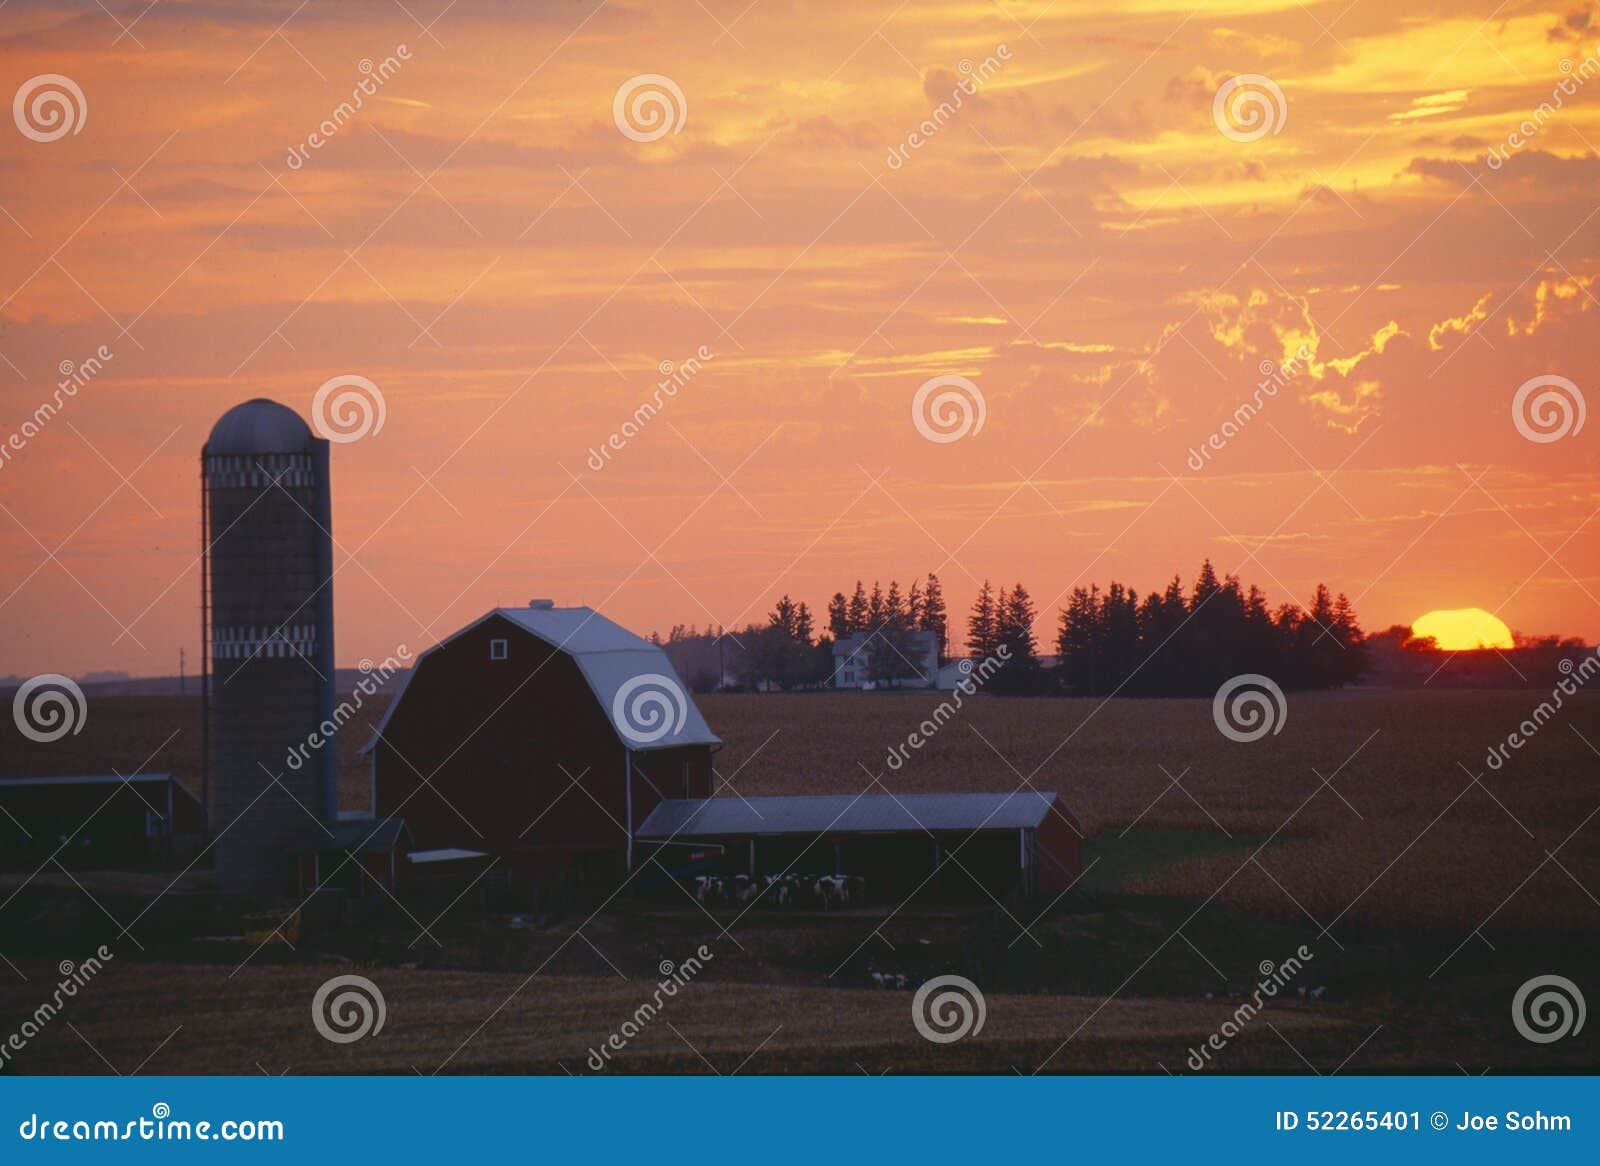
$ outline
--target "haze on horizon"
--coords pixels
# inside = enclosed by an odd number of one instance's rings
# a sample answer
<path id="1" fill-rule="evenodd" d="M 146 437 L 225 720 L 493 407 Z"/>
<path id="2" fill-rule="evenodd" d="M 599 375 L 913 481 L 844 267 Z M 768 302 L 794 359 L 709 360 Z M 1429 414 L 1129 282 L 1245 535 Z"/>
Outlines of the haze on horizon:
<path id="1" fill-rule="evenodd" d="M 171 674 L 198 651 L 199 448 L 215 418 L 240 400 L 267 395 L 310 417 L 318 388 L 335 376 L 366 377 L 382 395 L 383 426 L 332 450 L 339 664 L 427 646 L 493 606 L 543 596 L 592 605 L 637 630 L 760 621 L 782 593 L 821 607 L 835 590 L 938 572 L 957 623 L 983 579 L 1028 585 L 1047 642 L 1066 591 L 1115 577 L 1145 592 L 1204 560 L 1303 605 L 1318 582 L 1349 595 L 1369 632 L 1439 609 L 1485 608 L 1518 632 L 1600 638 L 1600 421 L 1531 439 L 1518 388 L 1537 378 L 1565 377 L 1592 407 L 1600 342 L 1600 27 L 1577 1 L 1416 4 L 1139 0 L 1119 12 L 1080 1 L 821 6 L 784 2 L 303 4 L 12 2 L 0 10 L 0 95 L 49 73 L 72 78 L 87 106 L 76 133 L 41 142 L 0 120 L 0 446 L 18 434 L 69 369 L 110 353 L 48 422 L 0 459 L 0 672 Z M 1248 141 L 1220 132 L 1213 99 L 1237 75 L 1267 76 L 1283 93 L 1281 127 Z M 682 129 L 644 142 L 620 131 L 613 100 L 637 76 L 665 76 L 681 91 Z M 983 422 L 956 440 L 929 440 L 912 416 L 919 386 L 964 377 L 981 394 Z M 316 147 L 310 137 L 375 72 L 383 82 Z"/>

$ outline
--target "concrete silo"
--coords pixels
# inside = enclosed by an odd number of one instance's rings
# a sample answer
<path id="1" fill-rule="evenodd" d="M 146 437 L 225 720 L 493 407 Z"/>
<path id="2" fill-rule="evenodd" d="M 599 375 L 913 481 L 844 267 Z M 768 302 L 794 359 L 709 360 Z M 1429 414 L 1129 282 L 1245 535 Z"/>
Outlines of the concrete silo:
<path id="1" fill-rule="evenodd" d="M 318 823 L 333 824 L 337 817 L 337 757 L 332 742 L 301 752 L 299 766 L 290 764 L 291 753 L 307 749 L 333 714 L 335 696 L 329 443 L 315 437 L 297 412 L 260 397 L 232 408 L 217 421 L 202 451 L 202 599 L 205 634 L 202 731 L 203 773 L 217 882 L 223 890 L 277 894 L 293 886 L 293 850 L 324 835 Z"/>

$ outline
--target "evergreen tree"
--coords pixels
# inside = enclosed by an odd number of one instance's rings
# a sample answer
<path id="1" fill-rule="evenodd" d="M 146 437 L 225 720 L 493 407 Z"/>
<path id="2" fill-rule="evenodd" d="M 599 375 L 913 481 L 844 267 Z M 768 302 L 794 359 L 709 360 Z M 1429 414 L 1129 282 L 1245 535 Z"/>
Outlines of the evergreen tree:
<path id="1" fill-rule="evenodd" d="M 836 592 L 828 602 L 827 609 L 829 633 L 835 641 L 849 635 L 851 630 L 848 601 L 842 592 Z"/>
<path id="2" fill-rule="evenodd" d="M 1113 580 L 1108 586 L 1102 606 L 1102 625 L 1101 648 L 1108 691 L 1116 691 L 1135 677 L 1140 661 L 1138 598 L 1136 592 Z"/>
<path id="3" fill-rule="evenodd" d="M 969 656 L 979 660 L 991 655 L 997 643 L 996 632 L 997 623 L 995 595 L 989 582 L 986 578 L 968 617 L 968 631 L 966 646 Z"/>
<path id="4" fill-rule="evenodd" d="M 1300 626 L 1300 650 L 1299 655 L 1301 682 L 1308 687 L 1319 688 L 1328 687 L 1339 682 L 1346 647 L 1337 637 L 1334 630 L 1335 619 L 1333 598 L 1328 588 L 1319 583 L 1313 594 L 1310 606 Z"/>
<path id="5" fill-rule="evenodd" d="M 892 620 L 904 618 L 906 614 L 904 598 L 901 593 L 897 581 L 892 580 L 884 602 L 884 619 L 886 623 Z"/>
<path id="6" fill-rule="evenodd" d="M 1365 671 L 1369 662 L 1369 656 L 1364 636 L 1350 601 L 1342 591 L 1334 601 L 1332 625 L 1336 639 L 1345 648 L 1333 681 L 1341 685 L 1356 682 Z"/>
<path id="7" fill-rule="evenodd" d="M 1281 605 L 1273 612 L 1273 624 L 1277 658 L 1281 661 L 1282 679 L 1280 683 L 1286 687 L 1309 687 L 1303 664 L 1304 648 L 1307 638 L 1304 633 L 1305 615 L 1297 605 L 1286 603 Z"/>
<path id="8" fill-rule="evenodd" d="M 1031 597 L 1019 581 L 1005 597 L 998 618 L 998 640 L 1007 646 L 1014 662 L 1026 661 L 1030 666 L 1038 666 L 1037 645 L 1033 627 L 1037 615 Z"/>
<path id="9" fill-rule="evenodd" d="M 869 677 L 876 684 L 898 687 L 902 681 L 916 678 L 920 675 L 918 665 L 918 655 L 911 641 L 911 629 L 906 613 L 902 610 L 887 614 L 869 642 Z"/>
<path id="10" fill-rule="evenodd" d="M 1101 616 L 1097 590 L 1079 586 L 1073 589 L 1059 615 L 1057 642 L 1062 686 L 1069 695 L 1095 696 L 1100 690 L 1100 662 L 1098 658 L 1098 632 Z"/>
<path id="11" fill-rule="evenodd" d="M 1186 654 L 1181 632 L 1189 615 L 1180 577 L 1175 574 L 1161 594 L 1150 593 L 1140 611 L 1140 671 L 1134 686 L 1135 691 L 1148 695 L 1175 695 L 1186 691 Z"/>
<path id="12" fill-rule="evenodd" d="M 1209 558 L 1205 558 L 1200 573 L 1196 578 L 1189 607 L 1191 612 L 1197 609 L 1221 588 L 1214 568 Z"/>
<path id="13" fill-rule="evenodd" d="M 1247 592 L 1244 603 L 1244 620 L 1243 629 L 1245 670 L 1275 676 L 1282 674 L 1282 659 L 1274 632 L 1272 615 L 1263 592 L 1253 584 Z"/>
<path id="14" fill-rule="evenodd" d="M 869 617 L 869 602 L 861 580 L 858 579 L 848 606 L 848 632 L 852 634 L 868 630 L 870 626 Z"/>
<path id="15" fill-rule="evenodd" d="M 807 678 L 808 685 L 812 687 L 831 687 L 834 681 L 834 670 L 835 666 L 833 654 L 834 638 L 826 633 L 819 636 L 815 644 L 810 650 L 810 667 Z"/>
<path id="16" fill-rule="evenodd" d="M 813 670 L 810 639 L 810 614 L 803 603 L 797 606 L 786 593 L 778 601 L 765 628 L 746 630 L 751 639 L 741 670 L 741 679 L 752 688 L 776 688 L 787 691 L 807 683 Z"/>
<path id="17" fill-rule="evenodd" d="M 1139 596 L 1115 581 L 1102 598 L 1096 586 L 1074 588 L 1059 613 L 1056 645 L 1062 661 L 1057 675 L 1063 690 L 1073 694 L 1208 695 L 1232 676 L 1248 672 L 1265 673 L 1287 689 L 1353 683 L 1367 668 L 1365 641 L 1348 596 L 1333 597 L 1326 587 L 1318 587 L 1307 610 L 1287 603 L 1272 611 L 1260 587 L 1245 587 L 1237 576 L 1219 577 L 1207 561 L 1188 592 L 1176 575 L 1162 592 Z"/>
<path id="18" fill-rule="evenodd" d="M 778 600 L 776 607 L 769 616 L 769 626 L 780 629 L 789 638 L 794 639 L 797 635 L 798 609 L 787 593 Z"/>
<path id="19" fill-rule="evenodd" d="M 938 575 L 930 572 L 927 577 L 926 587 L 923 593 L 921 607 L 918 617 L 918 628 L 934 632 L 938 639 L 940 663 L 948 658 L 948 618 Z"/>
<path id="20" fill-rule="evenodd" d="M 1036 614 L 1031 597 L 1020 581 L 1008 591 L 1002 591 L 1002 597 L 997 603 L 996 626 L 997 650 L 1004 647 L 1008 657 L 1002 671 L 989 682 L 992 691 L 1012 694 L 1034 692 L 1040 688 L 1040 666 L 1033 626 Z"/>

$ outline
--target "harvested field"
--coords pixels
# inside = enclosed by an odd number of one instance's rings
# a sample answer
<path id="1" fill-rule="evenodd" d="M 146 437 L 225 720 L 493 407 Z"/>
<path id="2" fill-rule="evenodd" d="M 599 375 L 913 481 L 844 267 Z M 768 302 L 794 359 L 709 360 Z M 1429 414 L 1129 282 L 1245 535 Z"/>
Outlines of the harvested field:
<path id="1" fill-rule="evenodd" d="M 1539 692 L 1349 692 L 1290 695 L 1285 729 L 1256 743 L 1234 743 L 1217 733 L 1207 700 L 975 699 L 896 772 L 884 765 L 887 752 L 925 719 L 942 698 L 927 694 L 716 695 L 699 697 L 700 708 L 727 745 L 716 760 L 724 795 L 1040 789 L 1061 793 L 1091 838 L 1137 825 L 1273 840 L 1244 871 L 1231 850 L 1170 865 L 1157 874 L 1130 872 L 1130 890 L 1205 897 L 1222 886 L 1222 900 L 1253 910 L 1304 917 L 1295 901 L 1316 917 L 1387 924 L 1447 923 L 1469 929 L 1491 915 L 1499 926 L 1567 930 L 1600 926 L 1600 830 L 1592 818 L 1600 802 L 1600 694 L 1581 694 L 1497 772 L 1486 769 L 1484 756 L 1537 708 Z M 7 767 L 20 772 L 92 771 L 120 758 L 125 772 L 139 765 L 191 777 L 198 769 L 197 701 L 170 696 L 98 699 L 83 733 L 45 748 L 6 734 Z M 343 807 L 364 807 L 370 782 L 357 752 L 380 710 L 371 706 L 340 740 Z"/>
<path id="2" fill-rule="evenodd" d="M 1186 1055 L 1249 999 L 1260 966 L 1307 948 L 1313 958 L 1204 1071 L 1575 1070 L 1600 1064 L 1595 1027 L 1551 1046 L 1524 1041 L 1512 1027 L 1508 1001 L 1525 979 L 1555 972 L 1582 982 L 1600 955 L 1600 754 L 1600 698 L 1580 696 L 1496 771 L 1484 767 L 1485 752 L 1534 712 L 1538 694 L 1521 692 L 1291 694 L 1284 731 L 1249 745 L 1222 739 L 1205 701 L 972 700 L 898 771 L 883 759 L 940 701 L 930 694 L 710 696 L 700 706 L 727 746 L 716 758 L 724 795 L 1038 789 L 1061 793 L 1088 834 L 1083 882 L 1058 901 L 961 909 L 889 904 L 834 913 L 703 912 L 691 903 L 616 901 L 601 912 L 523 922 L 460 905 L 438 920 L 390 919 L 372 932 L 310 934 L 295 949 L 173 940 L 141 922 L 105 974 L 14 1060 L 20 1072 L 104 1071 L 219 1072 L 586 1071 L 585 1056 L 649 997 L 660 965 L 707 944 L 717 958 L 604 1068 L 608 1072 L 1184 1071 Z M 77 959 L 165 888 L 167 875 L 52 870 L 4 877 L 0 950 L 15 967 L 0 992 L 4 1015 L 28 1016 L 62 958 Z M 193 773 L 193 702 L 168 697 L 96 700 L 87 727 L 55 769 L 139 766 Z M 911 1025 L 911 993 L 870 990 L 872 969 L 906 972 L 911 983 L 954 972 L 981 984 L 989 1010 L 984 1031 L 949 1046 L 926 1042 Z M 379 983 L 389 1008 L 384 1033 L 346 1047 L 324 1042 L 309 1025 L 310 996 L 324 980 L 353 971 Z M 365 795 L 359 729 L 344 736 L 346 806 Z M 205 883 L 203 870 L 183 878 L 179 891 Z"/>
<path id="3" fill-rule="evenodd" d="M 1600 695 L 1580 696 L 1497 772 L 1485 770 L 1485 752 L 1530 716 L 1541 698 L 1533 692 L 1356 692 L 1291 695 L 1283 732 L 1252 743 L 1234 743 L 1218 734 L 1208 701 L 975 700 L 896 773 L 885 768 L 885 753 L 929 714 L 939 698 L 919 695 L 719 696 L 702 698 L 708 720 L 729 741 L 717 769 L 741 795 L 858 792 L 877 779 L 873 792 L 1040 789 L 1061 793 L 1090 837 L 1119 832 L 1131 824 L 1256 838 L 1242 853 L 1211 854 L 1130 878 L 1128 890 L 1203 897 L 1221 888 L 1222 901 L 1274 915 L 1396 924 L 1452 924 L 1469 930 L 1491 916 L 1498 927 L 1576 931 L 1600 927 L 1600 767 Z M 1268 835 L 1274 839 L 1256 862 L 1243 863 Z"/>
<path id="4" fill-rule="evenodd" d="M 653 982 L 605 977 L 539 976 L 389 970 L 378 975 L 388 1014 L 381 1034 L 346 1046 L 324 1041 L 309 1023 L 308 1002 L 334 967 L 251 968 L 230 979 L 227 969 L 150 964 L 109 971 L 73 1012 L 78 1036 L 62 1025 L 28 1049 L 30 1071 L 103 1073 L 104 1060 L 126 1072 L 142 1063 L 164 1037 L 173 1036 L 142 1068 L 154 1074 L 231 1073 L 589 1072 L 586 1057 L 652 996 Z M 1098 998 L 989 995 L 983 1032 L 952 1047 L 908 1040 L 910 994 L 747 985 L 709 980 L 682 988 L 606 1067 L 626 1072 L 785 1073 L 851 1068 L 851 1060 L 874 1072 L 1031 1071 L 1059 1045 L 1061 1066 L 1111 1063 L 1108 1047 L 1139 1046 L 1172 1054 L 1203 1040 L 1233 1011 L 1227 1003 L 1140 999 L 1102 1004 Z M 1273 1014 L 1273 1024 L 1300 1043 L 1324 1040 L 1352 1045 L 1360 1038 L 1346 1023 L 1295 1005 Z M 1252 1041 L 1266 1062 L 1287 1065 L 1294 1055 L 1264 1026 Z M 1094 1012 L 1094 1026 L 1068 1042 Z"/>

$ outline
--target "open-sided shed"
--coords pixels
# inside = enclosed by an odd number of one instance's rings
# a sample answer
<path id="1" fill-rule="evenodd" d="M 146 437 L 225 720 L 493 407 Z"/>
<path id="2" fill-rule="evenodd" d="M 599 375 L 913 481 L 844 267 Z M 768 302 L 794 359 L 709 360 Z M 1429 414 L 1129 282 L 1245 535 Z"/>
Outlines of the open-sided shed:
<path id="1" fill-rule="evenodd" d="M 1007 794 L 968 793 L 846 796 L 724 797 L 667 800 L 655 808 L 637 830 L 639 843 L 662 848 L 661 862 L 672 869 L 676 856 L 710 845 L 722 847 L 724 868 L 758 876 L 788 872 L 846 874 L 863 877 L 874 900 L 903 896 L 923 888 L 955 897 L 981 888 L 995 895 L 1016 891 L 1026 894 L 1059 892 L 1069 886 L 1081 869 L 1081 828 L 1055 793 L 1018 792 Z"/>
<path id="2" fill-rule="evenodd" d="M 200 803 L 188 787 L 168 773 L 20 776 L 0 778 L 0 855 L 29 863 L 56 852 L 71 862 L 142 864 L 171 857 L 199 838 L 204 823 Z"/>

